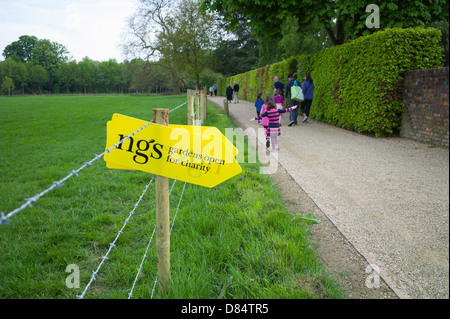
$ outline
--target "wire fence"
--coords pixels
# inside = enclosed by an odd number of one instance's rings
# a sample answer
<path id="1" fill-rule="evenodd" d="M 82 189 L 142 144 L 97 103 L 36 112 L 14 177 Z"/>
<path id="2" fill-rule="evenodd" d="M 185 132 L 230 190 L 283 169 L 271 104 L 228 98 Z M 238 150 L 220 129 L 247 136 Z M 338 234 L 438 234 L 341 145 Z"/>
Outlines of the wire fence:
<path id="1" fill-rule="evenodd" d="M 81 295 L 77 296 L 79 299 L 83 299 L 86 292 L 92 283 L 95 279 L 101 267 L 105 261 L 108 257 L 108 256 L 111 251 L 116 245 L 115 245 L 118 239 L 123 232 L 124 229 L 127 224 L 133 215 L 138 206 L 153 180 L 154 180 L 154 174 L 152 178 L 150 181 L 146 186 L 140 197 L 129 214 L 127 218 L 126 218 L 122 227 L 118 232 L 118 233 L 114 240 L 110 243 L 109 248 L 106 254 L 103 256 L 101 261 L 97 268 L 93 273 L 91 276 L 90 280 Z"/>
<path id="2" fill-rule="evenodd" d="M 129 135 L 125 137 L 111 147 L 107 149 L 101 154 L 96 154 L 94 158 L 87 162 L 77 169 L 72 171 L 66 176 L 60 180 L 53 182 L 51 186 L 30 198 L 26 198 L 24 204 L 5 215 L 2 211 L 0 217 L 0 225 L 8 224 L 13 216 L 36 203 L 41 197 L 54 190 L 63 186 L 65 182 L 74 176 L 78 176 L 81 171 L 90 166 L 95 162 L 102 158 L 106 154 L 118 147 L 124 142 L 143 130 L 153 122 L 153 119 Z M 139 198 L 128 215 L 113 241 L 109 244 L 109 248 L 104 256 L 102 256 L 101 261 L 90 277 L 89 281 L 81 294 L 75 296 L 79 299 L 83 299 L 91 285 L 98 275 L 102 266 L 103 266 L 112 250 L 116 245 L 119 238 L 141 202 L 155 178 L 154 174 L 151 179 L 142 192 Z M 128 295 L 128 299 L 132 298 L 134 290 L 145 261 L 148 255 L 148 251 L 156 231 L 156 223 L 142 258 L 136 275 Z M 184 184 L 170 228 L 170 233 L 171 233 L 177 216 L 187 183 Z M 188 103 L 186 102 L 169 110 L 169 114 L 179 109 Z M 158 279 L 158 272 L 155 277 L 151 297 L 152 299 Z M 169 197 L 177 181 L 176 179 L 174 181 L 169 192 Z"/>
<path id="3" fill-rule="evenodd" d="M 31 206 L 38 201 L 41 197 L 55 189 L 63 186 L 65 181 L 69 179 L 74 176 L 78 176 L 78 173 L 87 167 L 91 166 L 94 162 L 102 158 L 103 156 L 119 146 L 125 141 L 129 139 L 144 129 L 154 121 L 152 120 L 141 127 L 131 134 L 125 137 L 111 147 L 107 149 L 102 153 L 98 155 L 95 155 L 95 157 L 89 161 L 84 163 L 79 169 L 73 170 L 65 177 L 58 181 L 53 182 L 51 186 L 43 191 L 30 198 L 26 198 L 24 204 L 10 212 L 6 215 L 2 212 L 0 216 L 0 225 L 4 224 L 12 217 L 26 208 Z M 188 103 L 186 102 L 170 110 L 169 113 L 179 109 Z"/>

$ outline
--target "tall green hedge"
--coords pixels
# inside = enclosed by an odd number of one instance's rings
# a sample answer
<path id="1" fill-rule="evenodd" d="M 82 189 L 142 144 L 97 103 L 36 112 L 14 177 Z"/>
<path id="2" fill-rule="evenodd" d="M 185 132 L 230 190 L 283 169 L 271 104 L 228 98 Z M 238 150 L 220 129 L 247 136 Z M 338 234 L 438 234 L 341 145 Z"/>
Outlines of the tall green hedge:
<path id="1" fill-rule="evenodd" d="M 418 28 L 410 29 L 401 29 L 397 28 L 378 32 L 368 36 L 358 38 L 346 44 L 322 51 L 315 56 L 312 75 L 316 86 L 311 113 L 312 117 L 322 121 L 354 131 L 373 133 L 378 137 L 397 132 L 401 124 L 401 115 L 403 111 L 403 76 L 405 71 L 438 67 L 442 65 L 442 56 L 439 44 L 440 36 L 440 30 Z"/>
<path id="2" fill-rule="evenodd" d="M 229 84 L 233 87 L 235 80 L 240 86 L 239 98 L 244 100 L 251 101 L 255 101 L 258 93 L 262 93 L 264 98 L 265 95 L 273 93 L 273 79 L 277 74 L 283 83 L 287 83 L 287 76 L 290 74 L 296 74 L 297 70 L 297 65 L 298 57 L 292 57 L 283 61 L 244 73 L 229 77 L 218 81 L 218 91 L 220 95 L 225 95 L 227 85 Z"/>
<path id="3" fill-rule="evenodd" d="M 377 32 L 371 35 L 358 38 L 345 44 L 327 49 L 311 56 L 301 55 L 267 66 L 221 80 L 218 84 L 220 93 L 224 95 L 228 83 L 238 82 L 241 88 L 239 95 L 242 100 L 254 101 L 258 92 L 264 95 L 272 93 L 273 77 L 277 74 L 283 83 L 287 83 L 287 74 L 293 74 L 301 81 L 306 73 L 311 73 L 315 84 L 314 96 L 310 116 L 315 119 L 358 132 L 370 133 L 380 136 L 396 133 L 400 127 L 403 108 L 402 98 L 403 94 L 403 76 L 405 71 L 409 70 L 433 68 L 442 66 L 442 50 L 439 44 L 441 32 L 435 29 L 414 28 L 404 29 L 396 28 Z"/>

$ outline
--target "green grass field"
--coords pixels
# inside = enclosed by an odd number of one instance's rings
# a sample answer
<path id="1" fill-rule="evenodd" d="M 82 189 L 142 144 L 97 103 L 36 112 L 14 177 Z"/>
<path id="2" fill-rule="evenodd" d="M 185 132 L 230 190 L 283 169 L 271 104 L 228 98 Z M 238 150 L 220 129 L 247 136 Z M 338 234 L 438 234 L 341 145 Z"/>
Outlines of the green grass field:
<path id="1" fill-rule="evenodd" d="M 308 237 L 308 227 L 295 223 L 270 177 L 259 174 L 259 164 L 244 163 L 242 173 L 212 189 L 187 184 L 171 237 L 171 289 L 163 294 L 156 288 L 153 298 L 343 298 L 343 292 L 334 279 L 325 272 Z M 0 226 L 0 298 L 74 298 L 83 291 L 136 202 L 153 176 L 144 172 L 108 169 L 101 159 L 58 188 L 47 194 L 32 206 L 13 216 L 8 224 Z M 0 98 L 0 137 L 3 145 L 0 155 L 0 211 L 6 214 L 23 204 L 25 198 L 34 196 L 82 165 L 104 151 L 106 143 L 106 124 L 115 112 L 146 120 L 152 119 L 152 107 L 162 107 L 171 109 L 187 101 L 185 96 L 94 95 L 90 96 L 51 96 Z M 86 294 L 84 298 L 127 298 L 131 288 L 155 224 L 154 184 L 152 184 L 128 223 Z M 153 240 L 133 293 L 133 298 L 150 299 L 156 274 L 156 258 Z M 222 112 L 209 105 L 206 125 L 215 126 L 222 130 L 233 125 Z M 66 266 L 76 264 L 81 271 L 80 288 L 66 288 Z M 172 221 L 184 183 L 176 181 L 170 199 Z M 170 113 L 170 123 L 187 124 L 186 106 Z"/>

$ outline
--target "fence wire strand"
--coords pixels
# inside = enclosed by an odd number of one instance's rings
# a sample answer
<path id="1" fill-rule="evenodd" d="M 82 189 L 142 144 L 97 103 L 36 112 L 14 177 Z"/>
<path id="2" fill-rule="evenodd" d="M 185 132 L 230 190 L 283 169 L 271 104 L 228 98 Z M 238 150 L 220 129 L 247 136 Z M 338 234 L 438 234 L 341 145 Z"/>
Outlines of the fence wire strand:
<path id="1" fill-rule="evenodd" d="M 144 129 L 153 122 L 153 120 L 148 122 L 131 134 L 125 137 L 111 147 L 107 149 L 102 153 L 97 155 L 89 161 L 84 163 L 80 168 L 73 170 L 66 176 L 60 180 L 53 182 L 50 187 L 32 197 L 26 199 L 24 204 L 5 215 L 2 211 L 0 214 L 0 225 L 6 224 L 11 217 L 28 207 L 30 207 L 43 196 L 53 190 L 63 186 L 65 181 L 74 176 L 78 176 L 78 173 L 87 167 L 92 166 L 92 164 L 102 158 L 103 156 L 119 146 L 125 141 L 129 139 Z M 126 219 L 122 227 L 118 232 L 115 238 L 110 244 L 108 249 L 97 268 L 93 272 L 87 285 L 81 294 L 76 296 L 79 299 L 83 299 L 92 283 L 96 278 L 102 266 L 108 258 L 109 254 L 116 245 L 118 239 L 146 193 L 154 180 L 155 176 L 154 174 L 144 189 L 141 195 Z M 148 243 L 139 267 L 138 266 L 138 271 L 129 294 L 128 295 L 128 299 L 130 299 L 141 271 L 151 243 L 154 237 L 156 230 L 156 226 L 155 224 L 152 234 Z M 181 193 L 169 233 L 171 234 L 177 216 L 187 183 L 185 182 Z M 153 296 L 158 278 L 158 274 L 157 272 L 151 295 L 151 299 Z M 187 104 L 185 101 L 184 103 L 170 110 L 169 113 L 177 110 Z M 177 180 L 174 181 L 169 192 L 169 197 L 170 195 Z M 194 115 L 195 118 L 196 111 Z"/>
<path id="2" fill-rule="evenodd" d="M 26 201 L 24 204 L 10 212 L 6 216 L 2 211 L 0 214 L 0 225 L 6 224 L 11 217 L 25 209 L 25 208 L 30 207 L 36 202 L 43 196 L 53 190 L 63 186 L 65 181 L 69 179 L 74 176 L 78 176 L 78 173 L 87 167 L 91 165 L 96 161 L 103 157 L 103 156 L 119 146 L 125 141 L 132 137 L 141 131 L 154 121 L 152 120 L 128 136 L 125 137 L 111 147 L 107 149 L 102 153 L 96 156 L 91 160 L 84 163 L 81 167 L 76 170 L 72 170 L 69 174 L 62 179 L 58 181 L 53 182 L 50 187 L 32 197 L 23 199 Z M 185 101 L 184 103 L 170 110 L 169 113 L 170 113 L 178 109 L 187 104 Z"/>
<path id="3" fill-rule="evenodd" d="M 171 113 L 176 110 L 182 107 L 188 103 L 186 102 L 184 102 L 184 103 L 170 110 L 169 109 L 169 113 Z"/>
<path id="4" fill-rule="evenodd" d="M 186 181 L 183 187 L 182 193 L 181 193 L 180 197 L 176 210 L 175 215 L 173 219 L 169 234 L 173 233 L 172 232 L 173 227 L 176 219 L 183 196 L 187 182 L 186 184 Z M 151 299 L 153 299 L 153 297 L 159 274 L 157 273 L 155 278 L 153 288 L 152 287 Z"/>
<path id="5" fill-rule="evenodd" d="M 146 258 L 147 258 L 147 254 L 151 243 L 153 239 L 154 235 L 156 231 L 156 223 L 153 230 L 153 231 L 147 246 L 142 259 L 139 268 L 138 266 L 138 271 L 131 288 L 130 292 L 128 295 L 128 299 L 131 299 L 134 288 L 139 276 L 142 269 L 143 264 Z M 171 188 L 169 192 L 169 197 L 172 192 L 174 186 L 177 180 L 174 180 L 174 181 Z M 184 188 L 183 191 L 184 193 Z"/>
<path id="6" fill-rule="evenodd" d="M 95 278 L 97 276 L 100 269 L 103 264 L 108 257 L 108 256 L 120 236 L 122 234 L 125 227 L 134 213 L 141 201 L 147 191 L 149 187 L 152 183 L 155 177 L 154 174 L 153 176 L 149 183 L 147 184 L 138 200 L 131 211 L 130 212 L 127 218 L 126 218 L 122 227 L 118 232 L 113 242 L 111 242 L 109 248 L 107 252 L 102 258 L 102 260 L 96 269 L 91 276 L 90 280 L 84 290 L 82 294 L 78 296 L 77 295 L 78 299 L 83 299 L 88 289 Z"/>

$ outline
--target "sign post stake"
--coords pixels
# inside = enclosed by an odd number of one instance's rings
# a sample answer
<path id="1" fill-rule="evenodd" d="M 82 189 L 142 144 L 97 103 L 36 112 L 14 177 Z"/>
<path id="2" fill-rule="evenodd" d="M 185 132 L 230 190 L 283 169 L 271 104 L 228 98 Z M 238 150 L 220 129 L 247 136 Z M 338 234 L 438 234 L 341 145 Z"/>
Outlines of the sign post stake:
<path id="1" fill-rule="evenodd" d="M 198 124 L 201 119 L 200 112 L 201 103 L 200 100 L 201 95 L 199 90 L 197 90 L 196 92 L 195 90 L 195 95 L 196 113 L 196 119 Z"/>
<path id="2" fill-rule="evenodd" d="M 226 98 L 224 101 L 224 110 L 226 115 L 229 116 L 229 108 L 228 101 Z"/>
<path id="3" fill-rule="evenodd" d="M 163 176 L 155 175 L 156 214 L 156 243 L 157 263 L 157 267 L 159 279 L 159 286 L 161 290 L 166 290 L 169 288 L 170 272 L 170 233 L 169 210 L 169 185 L 168 178 Z M 160 125 L 168 126 L 169 113 L 169 109 L 153 109 L 153 122 Z"/>
<path id="4" fill-rule="evenodd" d="M 201 91 L 201 100 L 202 104 L 201 109 L 201 117 L 202 123 L 206 120 L 207 114 L 207 96 L 206 89 Z"/>
<path id="5" fill-rule="evenodd" d="M 194 123 L 194 95 L 189 95 L 188 93 L 187 98 L 187 107 L 188 125 L 193 125 Z"/>

